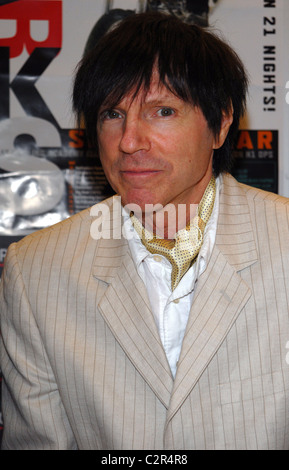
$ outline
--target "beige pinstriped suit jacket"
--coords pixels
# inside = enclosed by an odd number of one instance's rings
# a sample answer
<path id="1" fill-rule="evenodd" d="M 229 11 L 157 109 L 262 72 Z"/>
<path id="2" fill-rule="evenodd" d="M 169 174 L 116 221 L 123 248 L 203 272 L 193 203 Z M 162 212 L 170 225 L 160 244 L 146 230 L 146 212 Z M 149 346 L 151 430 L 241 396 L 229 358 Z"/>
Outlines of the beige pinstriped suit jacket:
<path id="1" fill-rule="evenodd" d="M 220 211 L 216 243 L 208 267 L 199 280 L 184 340 L 176 378 L 172 378 L 153 318 L 144 286 L 136 271 L 125 240 L 94 240 L 89 234 L 92 220 L 89 209 L 53 227 L 27 237 L 9 250 L 2 282 L 0 301 L 3 342 L 1 349 L 1 365 L 5 379 L 3 394 L 4 432 L 3 448 L 26 449 L 204 449 L 289 449 L 289 200 L 240 185 L 231 176 L 224 176 L 220 202 Z"/>

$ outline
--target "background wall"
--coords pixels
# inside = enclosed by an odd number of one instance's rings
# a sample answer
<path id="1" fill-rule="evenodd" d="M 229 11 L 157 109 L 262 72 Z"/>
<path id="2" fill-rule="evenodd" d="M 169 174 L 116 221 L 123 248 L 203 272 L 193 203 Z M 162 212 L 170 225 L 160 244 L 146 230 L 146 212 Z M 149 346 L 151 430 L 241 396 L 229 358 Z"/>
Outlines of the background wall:
<path id="1" fill-rule="evenodd" d="M 0 0 L 0 256 L 0 276 L 7 248 L 11 242 L 16 241 L 32 231 L 48 226 L 100 201 L 112 193 L 102 171 L 98 157 L 94 150 L 87 147 L 84 131 L 77 130 L 72 114 L 70 98 L 73 72 L 84 51 L 89 37 L 98 20 L 106 14 L 115 16 L 115 8 L 129 14 L 149 8 L 169 10 L 174 14 L 183 13 L 195 21 L 211 27 L 227 39 L 239 54 L 248 69 L 251 81 L 247 113 L 241 124 L 235 148 L 236 164 L 234 175 L 241 181 L 289 197 L 289 135 L 287 131 L 289 119 L 289 63 L 287 55 L 288 33 L 285 26 L 289 19 L 289 2 L 285 0 L 150 0 L 146 1 L 128 0 Z M 0 439 L 2 422 L 0 409 Z"/>

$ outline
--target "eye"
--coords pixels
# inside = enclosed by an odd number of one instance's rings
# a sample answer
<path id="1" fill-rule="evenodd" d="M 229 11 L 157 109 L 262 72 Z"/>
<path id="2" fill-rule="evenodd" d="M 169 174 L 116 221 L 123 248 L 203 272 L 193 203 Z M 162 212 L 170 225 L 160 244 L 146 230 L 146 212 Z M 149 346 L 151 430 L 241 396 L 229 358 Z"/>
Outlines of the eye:
<path id="1" fill-rule="evenodd" d="M 162 108 L 157 111 L 157 115 L 163 117 L 168 117 L 174 114 L 175 114 L 175 112 L 172 108 L 168 107 L 164 107 Z"/>
<path id="2" fill-rule="evenodd" d="M 122 116 L 119 112 L 113 109 L 109 109 L 102 112 L 100 117 L 101 119 L 101 121 L 108 120 L 120 119 Z"/>

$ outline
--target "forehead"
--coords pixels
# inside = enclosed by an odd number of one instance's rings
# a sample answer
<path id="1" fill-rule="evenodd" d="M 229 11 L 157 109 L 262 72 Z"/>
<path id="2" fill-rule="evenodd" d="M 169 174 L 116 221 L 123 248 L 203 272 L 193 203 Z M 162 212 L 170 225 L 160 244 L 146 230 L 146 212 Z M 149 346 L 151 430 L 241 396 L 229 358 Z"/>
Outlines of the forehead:
<path id="1" fill-rule="evenodd" d="M 165 103 L 163 102 L 183 104 L 186 103 L 172 91 L 164 84 L 158 80 L 153 79 L 150 84 L 149 88 L 147 89 L 142 85 L 139 90 L 132 90 L 122 98 L 121 102 L 123 103 L 130 104 L 136 102 L 141 105 L 153 103 Z"/>
<path id="2" fill-rule="evenodd" d="M 143 83 L 132 88 L 127 92 L 121 95 L 120 99 L 117 96 L 117 90 L 113 91 L 104 101 L 101 107 L 112 106 L 112 107 L 121 105 L 119 104 L 124 104 L 128 106 L 136 102 L 142 105 L 153 102 L 160 102 L 167 101 L 181 104 L 185 102 L 179 97 L 174 92 L 168 84 L 163 83 L 160 79 L 158 71 L 154 70 L 151 77 L 149 85 L 147 86 Z"/>

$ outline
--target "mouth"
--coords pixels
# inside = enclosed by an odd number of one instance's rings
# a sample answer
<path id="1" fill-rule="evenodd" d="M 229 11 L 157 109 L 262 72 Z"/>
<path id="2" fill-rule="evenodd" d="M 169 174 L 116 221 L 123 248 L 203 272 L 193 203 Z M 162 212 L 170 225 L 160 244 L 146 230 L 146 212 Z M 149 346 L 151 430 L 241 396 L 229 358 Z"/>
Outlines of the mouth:
<path id="1" fill-rule="evenodd" d="M 151 177 L 160 173 L 160 170 L 150 169 L 137 169 L 133 170 L 122 170 L 121 173 L 124 177 L 130 178 L 141 177 Z"/>

